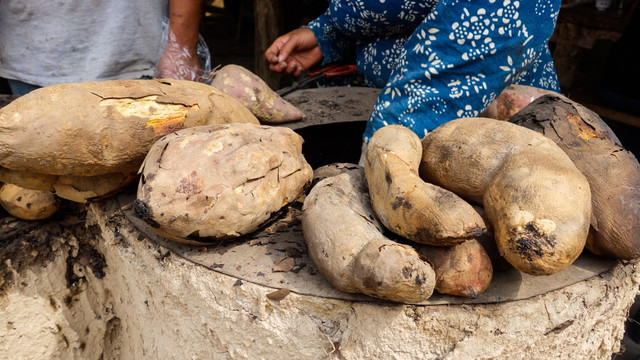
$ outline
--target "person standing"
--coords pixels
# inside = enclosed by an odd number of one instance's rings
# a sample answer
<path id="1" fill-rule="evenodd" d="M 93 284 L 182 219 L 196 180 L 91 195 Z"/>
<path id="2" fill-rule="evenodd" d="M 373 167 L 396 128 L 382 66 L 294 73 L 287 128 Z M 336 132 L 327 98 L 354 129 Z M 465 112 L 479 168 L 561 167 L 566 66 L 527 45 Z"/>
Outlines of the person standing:
<path id="1" fill-rule="evenodd" d="M 14 94 L 21 95 L 39 87 L 62 83 L 152 77 L 164 77 L 178 79 L 197 80 L 203 73 L 196 53 L 203 0 L 97 0 L 93 1 L 61 0 L 53 2 L 45 2 L 33 0 L 1 0 L 0 5 L 0 77 L 7 79 Z M 163 29 L 169 34 L 163 40 Z"/>

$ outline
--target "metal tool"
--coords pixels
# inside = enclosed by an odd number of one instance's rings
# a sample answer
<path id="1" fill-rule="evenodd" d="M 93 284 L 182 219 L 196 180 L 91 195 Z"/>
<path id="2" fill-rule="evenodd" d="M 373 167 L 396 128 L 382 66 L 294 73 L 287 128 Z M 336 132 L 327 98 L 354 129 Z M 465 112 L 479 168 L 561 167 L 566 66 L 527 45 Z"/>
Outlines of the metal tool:
<path id="1" fill-rule="evenodd" d="M 283 96 L 292 92 L 298 89 L 303 88 L 310 83 L 320 79 L 352 74 L 357 71 L 356 65 L 348 65 L 330 64 L 319 68 L 310 70 L 304 75 L 290 86 L 281 89 L 276 91 L 277 95 Z"/>

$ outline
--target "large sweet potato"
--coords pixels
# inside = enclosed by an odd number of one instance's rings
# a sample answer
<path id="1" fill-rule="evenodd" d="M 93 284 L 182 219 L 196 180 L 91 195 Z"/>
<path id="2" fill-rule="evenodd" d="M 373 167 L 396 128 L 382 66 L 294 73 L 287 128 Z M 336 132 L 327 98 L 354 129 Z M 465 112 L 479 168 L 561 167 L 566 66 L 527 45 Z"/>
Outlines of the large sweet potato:
<path id="1" fill-rule="evenodd" d="M 285 100 L 268 86 L 260 77 L 248 70 L 238 65 L 227 65 L 215 71 L 211 85 L 216 88 L 237 99 L 249 109 L 261 122 L 269 124 L 274 124 L 302 120 L 305 114 L 292 104 Z"/>
<path id="2" fill-rule="evenodd" d="M 568 155 L 587 179 L 590 185 L 592 196 L 593 215 L 591 219 L 591 228 L 586 247 L 595 254 L 606 255 L 628 260 L 640 257 L 640 166 L 634 155 L 623 147 L 617 137 L 606 123 L 595 113 L 583 106 L 561 95 L 549 95 L 540 98 L 514 116 L 510 121 L 517 124 L 540 132 L 560 146 Z"/>
<path id="3" fill-rule="evenodd" d="M 362 168 L 355 165 L 351 167 L 342 167 L 339 175 L 327 177 L 320 181 L 312 188 L 303 205 L 302 226 L 310 257 L 320 272 L 333 286 L 342 291 L 363 294 L 399 302 L 420 302 L 431 296 L 435 281 L 435 275 L 430 265 L 411 247 L 397 243 L 385 237 L 382 233 L 384 229 L 376 218 L 371 206 Z"/>
<path id="4" fill-rule="evenodd" d="M 562 270 L 573 262 L 583 250 L 589 229 L 589 219 L 591 215 L 591 199 L 589 185 L 586 179 L 560 147 L 551 140 L 536 132 L 508 122 L 485 118 L 464 118 L 451 121 L 440 126 L 423 138 L 423 156 L 419 171 L 422 177 L 452 191 L 469 200 L 482 202 L 487 216 L 493 226 L 495 239 L 501 254 L 517 269 L 533 275 L 547 275 Z"/>
<path id="5" fill-rule="evenodd" d="M 161 136 L 181 128 L 216 123 L 249 122 L 258 123 L 257 119 L 237 100 L 207 85 L 195 82 L 175 80 L 115 80 L 111 81 L 62 84 L 41 88 L 19 98 L 0 110 L 0 181 L 10 182 L 23 177 L 18 185 L 27 187 L 32 183 L 39 183 L 44 190 L 55 190 L 59 185 L 59 177 L 88 177 L 119 173 L 115 184 L 99 180 L 100 190 L 71 194 L 72 200 L 83 201 L 90 197 L 103 195 L 121 187 L 120 179 L 132 179 L 151 145 Z"/>
<path id="6" fill-rule="evenodd" d="M 486 227 L 483 220 L 470 204 L 452 192 L 422 180 L 417 173 L 422 153 L 420 139 L 408 128 L 398 125 L 390 125 L 377 130 L 371 138 L 367 147 L 365 163 L 365 172 L 374 211 L 382 223 L 391 231 L 415 242 L 439 246 L 460 243 L 486 232 Z"/>
<path id="7" fill-rule="evenodd" d="M 254 124 L 225 124 L 195 127 L 181 130 L 163 137 L 152 146 L 140 170 L 141 175 L 137 196 L 133 206 L 134 213 L 149 224 L 155 232 L 172 240 L 188 243 L 208 243 L 238 237 L 256 230 L 283 207 L 301 195 L 312 179 L 312 169 L 301 154 L 302 138 L 289 128 L 261 126 Z"/>

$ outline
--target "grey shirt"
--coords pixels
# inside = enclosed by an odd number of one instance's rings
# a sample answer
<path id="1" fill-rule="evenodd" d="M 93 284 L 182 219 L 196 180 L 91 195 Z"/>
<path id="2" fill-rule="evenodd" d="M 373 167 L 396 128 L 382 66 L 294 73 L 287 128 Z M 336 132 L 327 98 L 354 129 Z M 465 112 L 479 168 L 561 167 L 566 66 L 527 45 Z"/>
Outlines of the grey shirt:
<path id="1" fill-rule="evenodd" d="M 164 45 L 162 37 L 162 24 L 167 12 L 167 0 L 0 0 L 0 77 L 22 81 L 32 84 L 46 86 L 61 83 L 113 79 L 138 78 L 145 75 L 154 76 L 155 66 Z"/>

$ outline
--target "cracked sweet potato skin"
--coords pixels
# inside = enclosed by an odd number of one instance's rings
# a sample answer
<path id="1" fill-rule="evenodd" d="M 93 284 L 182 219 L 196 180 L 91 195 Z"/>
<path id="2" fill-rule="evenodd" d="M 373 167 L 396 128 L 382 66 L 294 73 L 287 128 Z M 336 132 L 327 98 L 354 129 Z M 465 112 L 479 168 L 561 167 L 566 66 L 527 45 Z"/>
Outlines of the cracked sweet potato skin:
<path id="1" fill-rule="evenodd" d="M 482 202 L 487 217 L 493 226 L 496 243 L 500 252 L 508 262 L 521 271 L 534 275 L 548 275 L 559 271 L 571 264 L 581 254 L 586 241 L 591 213 L 591 195 L 588 182 L 571 160 L 553 141 L 534 131 L 508 122 L 485 118 L 464 118 L 451 121 L 437 128 L 422 139 L 424 150 L 420 171 L 421 176 L 472 201 Z"/>
<path id="2" fill-rule="evenodd" d="M 189 243 L 204 243 L 235 238 L 255 231 L 283 207 L 297 198 L 305 191 L 312 179 L 312 169 L 301 154 L 302 138 L 290 129 L 249 124 L 225 124 L 203 126 L 185 129 L 167 135 L 156 142 L 149 152 L 140 170 L 141 176 L 133 212 L 159 234 L 174 241 Z"/>
<path id="3" fill-rule="evenodd" d="M 366 151 L 365 172 L 374 211 L 383 224 L 390 230 L 401 236 L 416 242 L 437 246 L 452 245 L 478 236 L 486 232 L 486 227 L 482 218 L 469 203 L 450 191 L 421 179 L 418 173 L 418 169 L 422 155 L 422 147 L 419 137 L 408 128 L 398 125 L 390 125 L 377 130 L 370 140 Z"/>
<path id="4" fill-rule="evenodd" d="M 371 207 L 370 200 L 362 168 L 356 165 L 350 166 L 341 164 L 337 175 L 323 175 L 321 180 L 312 188 L 303 205 L 302 223 L 303 233 L 310 257 L 322 275 L 336 288 L 344 292 L 361 293 L 375 297 L 399 302 L 414 303 L 424 301 L 432 295 L 435 282 L 435 274 L 432 268 L 412 247 L 392 241 L 383 235 L 384 227 L 377 219 Z"/>
<path id="5" fill-rule="evenodd" d="M 183 128 L 207 124 L 241 122 L 258 123 L 257 119 L 241 104 L 227 95 L 205 84 L 190 81 L 158 80 L 118 80 L 62 84 L 41 88 L 18 98 L 0 110 L 0 181 L 14 183 L 22 187 L 53 191 L 70 200 L 81 202 L 113 193 L 134 179 L 137 171 L 151 145 L 163 135 Z"/>
<path id="6" fill-rule="evenodd" d="M 635 156 L 624 148 L 609 126 L 595 113 L 583 106 L 561 95 L 549 95 L 539 98 L 509 120 L 514 123 L 535 130 L 552 140 L 562 148 L 588 180 L 592 195 L 592 211 L 591 226 L 586 248 L 595 254 L 608 256 L 626 260 L 640 258 L 640 166 Z"/>

